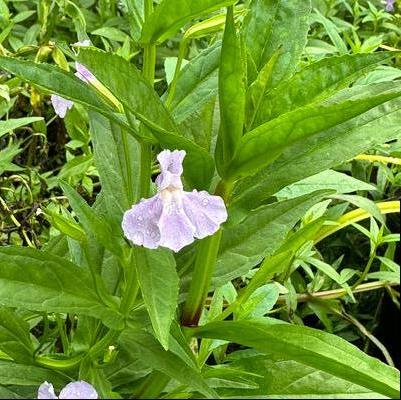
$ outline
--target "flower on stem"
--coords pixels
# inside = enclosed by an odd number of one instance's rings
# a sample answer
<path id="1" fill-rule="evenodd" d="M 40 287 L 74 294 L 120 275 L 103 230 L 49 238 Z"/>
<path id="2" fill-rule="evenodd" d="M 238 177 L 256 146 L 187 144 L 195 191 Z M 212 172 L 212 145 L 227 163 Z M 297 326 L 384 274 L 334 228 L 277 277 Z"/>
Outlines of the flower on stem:
<path id="1" fill-rule="evenodd" d="M 96 83 L 97 81 L 96 77 L 83 65 L 77 62 L 75 62 L 75 66 L 76 70 L 75 76 L 77 77 L 84 82 L 90 84 Z"/>
<path id="2" fill-rule="evenodd" d="M 51 94 L 51 102 L 56 113 L 60 118 L 64 118 L 65 117 L 68 110 L 72 108 L 73 104 L 73 102 L 57 95 L 53 94 L 52 96 Z"/>
<path id="3" fill-rule="evenodd" d="M 386 3 L 386 11 L 391 12 L 395 11 L 394 10 L 394 6 L 395 0 L 387 0 Z"/>
<path id="4" fill-rule="evenodd" d="M 61 391 L 59 396 L 57 397 L 54 391 L 53 385 L 51 383 L 45 382 L 39 387 L 38 392 L 38 399 L 98 399 L 98 395 L 96 391 L 93 386 L 88 383 L 84 381 L 78 381 L 76 382 L 72 382 L 66 385 Z"/>
<path id="5" fill-rule="evenodd" d="M 211 195 L 205 191 L 184 192 L 181 177 L 183 171 L 182 162 L 187 152 L 175 150 L 174 151 L 164 150 L 157 157 L 162 171 L 155 181 L 158 187 L 158 193 L 150 199 L 143 199 L 124 214 L 122 225 L 125 236 L 135 244 L 151 249 L 155 249 L 162 246 L 177 252 L 197 239 L 201 239 L 214 234 L 227 219 L 227 211 L 223 199 L 218 196 Z"/>

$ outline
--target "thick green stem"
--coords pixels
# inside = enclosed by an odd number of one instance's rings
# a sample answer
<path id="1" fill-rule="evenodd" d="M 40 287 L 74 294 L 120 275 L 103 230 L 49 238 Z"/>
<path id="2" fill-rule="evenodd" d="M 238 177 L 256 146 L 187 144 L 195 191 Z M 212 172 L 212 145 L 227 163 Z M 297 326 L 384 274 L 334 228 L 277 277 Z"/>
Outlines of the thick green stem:
<path id="1" fill-rule="evenodd" d="M 211 281 L 213 276 L 222 233 L 220 229 L 216 234 L 203 240 L 199 246 L 190 288 L 183 311 L 182 322 L 184 326 L 197 326 L 210 286 Z"/>
<path id="2" fill-rule="evenodd" d="M 183 326 L 195 326 L 198 324 L 210 286 L 214 272 L 222 234 L 221 228 L 216 234 L 201 241 L 199 245 L 190 287 L 183 310 L 182 319 Z M 226 204 L 228 204 L 233 184 L 222 181 L 217 185 L 215 193 L 223 198 Z"/>

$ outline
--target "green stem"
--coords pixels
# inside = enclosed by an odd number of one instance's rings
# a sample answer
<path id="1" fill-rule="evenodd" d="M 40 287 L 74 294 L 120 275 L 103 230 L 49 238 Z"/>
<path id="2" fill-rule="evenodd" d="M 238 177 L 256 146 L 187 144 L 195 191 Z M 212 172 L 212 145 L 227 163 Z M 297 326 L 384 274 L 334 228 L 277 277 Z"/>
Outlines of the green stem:
<path id="1" fill-rule="evenodd" d="M 182 64 L 186 49 L 187 45 L 187 41 L 184 39 L 180 44 L 178 57 L 172 82 L 171 82 L 166 103 L 167 108 L 170 108 L 171 105 L 175 94 L 179 75 L 181 70 Z"/>
<path id="2" fill-rule="evenodd" d="M 69 370 L 74 368 L 79 365 L 84 357 L 83 353 L 68 359 L 53 359 L 46 357 L 42 356 L 36 357 L 35 361 L 38 365 L 57 370 Z"/>
<path id="3" fill-rule="evenodd" d="M 354 289 L 364 281 L 369 272 L 376 257 L 376 247 L 372 252 L 364 270 L 358 280 L 352 285 L 351 289 Z"/>
<path id="4" fill-rule="evenodd" d="M 216 234 L 201 241 L 199 245 L 190 287 L 184 307 L 182 318 L 182 322 L 184 326 L 197 326 L 210 286 L 211 281 L 213 276 L 222 233 L 220 229 Z"/>
<path id="5" fill-rule="evenodd" d="M 66 334 L 64 321 L 61 318 L 59 314 L 56 314 L 56 321 L 61 340 L 63 351 L 64 354 L 68 354 L 69 352 L 69 342 Z"/>
<path id="6" fill-rule="evenodd" d="M 199 245 L 190 287 L 183 310 L 182 319 L 183 326 L 195 326 L 198 324 L 210 286 L 214 272 L 222 234 L 221 228 L 216 234 L 201 241 Z M 215 193 L 223 198 L 226 204 L 228 204 L 233 186 L 231 182 L 220 181 L 216 188 Z"/>

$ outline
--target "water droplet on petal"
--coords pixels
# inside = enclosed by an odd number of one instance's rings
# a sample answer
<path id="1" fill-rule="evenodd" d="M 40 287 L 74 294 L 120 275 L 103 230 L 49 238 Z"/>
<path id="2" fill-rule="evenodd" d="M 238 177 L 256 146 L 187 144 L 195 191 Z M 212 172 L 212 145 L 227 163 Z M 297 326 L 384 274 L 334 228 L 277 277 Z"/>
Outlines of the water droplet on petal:
<path id="1" fill-rule="evenodd" d="M 142 216 L 138 216 L 137 219 L 138 221 L 142 221 L 143 219 L 143 217 Z"/>
<path id="2" fill-rule="evenodd" d="M 143 241 L 143 234 L 141 232 L 137 231 L 132 235 L 132 242 L 139 245 L 142 245 Z"/>
<path id="3" fill-rule="evenodd" d="M 203 199 L 202 201 L 202 205 L 205 206 L 206 206 L 210 203 L 209 202 L 207 199 Z"/>

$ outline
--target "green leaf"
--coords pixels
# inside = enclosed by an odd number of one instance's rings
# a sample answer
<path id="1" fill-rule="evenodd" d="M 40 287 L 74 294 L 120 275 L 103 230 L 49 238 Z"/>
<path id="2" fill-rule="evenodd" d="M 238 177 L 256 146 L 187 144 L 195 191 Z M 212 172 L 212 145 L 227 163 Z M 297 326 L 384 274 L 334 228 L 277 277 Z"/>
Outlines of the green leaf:
<path id="1" fill-rule="evenodd" d="M 207 103 L 217 96 L 218 92 L 218 69 L 220 61 L 221 51 L 221 45 L 218 41 L 215 45 L 209 47 L 192 60 L 182 69 L 178 78 L 174 97 L 171 106 L 171 111 L 174 118 L 177 123 L 181 123 L 186 119 L 197 112 L 201 106 Z"/>
<path id="2" fill-rule="evenodd" d="M 143 23 L 144 15 L 144 7 L 143 0 L 123 0 L 123 4 L 126 6 L 127 12 L 128 21 L 130 26 L 131 36 L 133 40 L 138 41 L 140 37 Z"/>
<path id="3" fill-rule="evenodd" d="M 61 388 L 66 382 L 66 378 L 51 370 L 35 366 L 18 364 L 14 362 L 4 361 L 0 360 L 0 384 L 3 385 L 35 386 L 37 387 L 45 381 L 48 381 L 53 383 L 56 389 Z"/>
<path id="4" fill-rule="evenodd" d="M 80 242 L 87 240 L 85 232 L 77 222 L 68 214 L 66 210 L 61 209 L 62 213 L 61 214 L 55 210 L 49 207 L 45 208 L 47 209 L 42 209 L 42 211 L 50 223 L 54 227 L 66 235 Z"/>
<path id="5" fill-rule="evenodd" d="M 273 90 L 265 95 L 256 118 L 256 126 L 273 119 L 296 108 L 302 107 L 308 104 L 320 102 L 334 94 L 338 91 L 347 87 L 359 77 L 364 75 L 368 71 L 372 69 L 378 64 L 391 58 L 398 53 L 390 52 L 378 52 L 371 54 L 360 54 L 346 55 L 338 57 L 330 57 L 311 64 L 304 68 L 289 79 L 282 82 Z"/>
<path id="6" fill-rule="evenodd" d="M 381 84 L 363 87 L 343 91 L 340 97 L 325 104 L 309 105 L 282 115 L 277 118 L 262 125 L 244 136 L 238 144 L 238 150 L 229 168 L 229 176 L 236 177 L 243 175 L 247 175 L 269 164 L 282 153 L 284 149 L 299 140 L 304 139 L 349 121 L 353 121 L 356 127 L 360 119 L 354 117 L 360 116 L 379 105 L 401 96 L 401 86 L 393 83 L 381 83 Z"/>
<path id="7" fill-rule="evenodd" d="M 329 374 L 308 366 L 302 363 L 290 360 L 286 360 L 276 356 L 262 354 L 252 349 L 248 349 L 229 354 L 229 367 L 235 370 L 247 372 L 257 371 L 258 375 L 253 378 L 249 375 L 248 378 L 258 385 L 258 389 L 246 389 L 236 388 L 234 393 L 232 390 L 218 391 L 222 397 L 234 397 L 239 398 L 243 397 L 254 398 L 260 397 L 267 398 L 308 398 L 316 399 L 339 398 L 343 399 L 352 398 L 374 399 L 387 397 L 371 391 L 365 388 Z"/>
<path id="8" fill-rule="evenodd" d="M 217 394 L 207 384 L 198 370 L 187 360 L 178 355 L 178 351 L 173 352 L 170 350 L 166 351 L 154 337 L 145 332 L 132 329 L 127 329 L 121 334 L 120 341 L 123 347 L 128 349 L 132 357 L 142 360 L 144 364 L 158 371 L 160 371 L 184 385 L 198 391 L 208 398 L 217 398 Z"/>
<path id="9" fill-rule="evenodd" d="M 106 298 L 110 301 L 106 304 L 102 303 L 94 287 L 92 278 L 88 272 L 82 268 L 78 267 L 70 262 L 53 254 L 28 248 L 16 247 L 5 247 L 0 249 L 0 283 L 1 303 L 6 306 L 23 308 L 36 311 L 59 312 L 69 312 L 91 316 L 102 320 L 111 328 L 121 327 L 122 319 L 118 312 L 115 300 L 107 294 L 104 288 L 98 286 L 97 290 L 102 292 L 102 298 Z"/>
<path id="10" fill-rule="evenodd" d="M 105 203 L 108 213 L 108 218 L 114 222 L 115 229 L 121 231 L 121 223 L 123 214 L 126 210 L 130 209 L 134 201 L 139 199 L 139 174 L 136 172 L 139 170 L 140 152 L 139 145 L 134 138 L 115 124 L 111 123 L 99 113 L 89 112 L 90 124 L 90 128 L 94 153 L 96 167 L 98 171 Z"/>
<path id="11" fill-rule="evenodd" d="M 242 181 L 234 190 L 234 199 L 231 208 L 237 211 L 256 208 L 272 195 L 284 187 L 290 184 L 340 164 L 377 145 L 401 137 L 401 101 L 397 99 L 374 108 L 360 117 L 324 131 L 291 146 L 274 162 L 257 174 Z"/>
<path id="12" fill-rule="evenodd" d="M 264 285 L 255 290 L 245 302 L 241 302 L 240 306 L 237 310 L 236 319 L 240 320 L 257 318 L 262 317 L 269 311 L 273 308 L 277 301 L 279 296 L 279 290 L 276 284 L 273 283 Z"/>
<path id="13" fill-rule="evenodd" d="M 30 331 L 29 324 L 26 322 L 14 312 L 12 310 L 5 307 L 0 307 L 0 349 L 9 356 L 18 362 L 25 362 L 29 363 L 33 361 L 33 353 L 34 351 L 33 344 L 30 338 L 29 329 Z"/>
<path id="14" fill-rule="evenodd" d="M 339 337 L 325 332 L 309 328 L 287 324 L 270 324 L 263 320 L 248 321 L 224 322 L 217 322 L 208 324 L 194 330 L 194 334 L 201 337 L 228 340 L 246 346 L 253 347 L 259 351 L 269 354 L 273 354 L 288 360 L 293 360 L 305 365 L 328 373 L 381 394 L 398 399 L 400 382 L 399 371 L 367 355 L 357 348 Z"/>
<path id="15" fill-rule="evenodd" d="M 187 150 L 187 155 L 184 161 L 184 171 L 185 177 L 191 186 L 202 189 L 208 187 L 214 170 L 213 159 L 204 149 L 187 139 L 179 135 L 178 129 L 170 114 L 153 89 L 135 66 L 119 56 L 91 49 L 81 49 L 78 57 L 80 62 L 90 69 L 97 79 L 111 91 L 115 97 L 145 125 L 150 129 L 153 135 L 163 148 Z"/>
<path id="16" fill-rule="evenodd" d="M 219 84 L 220 128 L 216 146 L 216 159 L 218 169 L 221 175 L 224 175 L 225 166 L 231 161 L 243 132 L 243 128 L 245 117 L 245 66 L 246 62 L 243 53 L 242 43 L 239 36 L 236 31 L 234 19 L 233 7 L 229 7 L 227 12 L 225 28 L 221 53 L 221 57 L 219 73 Z"/>
<path id="17" fill-rule="evenodd" d="M 90 154 L 86 155 L 82 155 L 76 156 L 69 161 L 64 164 L 58 175 L 58 179 L 67 179 L 73 177 L 83 177 L 91 166 L 93 165 L 93 156 Z"/>
<path id="18" fill-rule="evenodd" d="M 339 31 L 336 25 L 329 19 L 324 16 L 316 9 L 312 15 L 313 19 L 323 25 L 334 46 L 335 46 L 340 54 L 343 55 L 349 53 L 346 45 L 339 34 Z"/>
<path id="19" fill-rule="evenodd" d="M 136 262 L 136 270 L 143 298 L 151 320 L 155 335 L 165 349 L 168 349 L 170 330 L 171 324 L 175 316 L 175 311 L 177 307 L 179 282 L 174 258 L 171 252 L 165 249 L 150 250 L 135 246 L 134 251 Z"/>
<path id="20" fill-rule="evenodd" d="M 280 54 L 281 50 L 279 50 L 274 53 L 270 59 L 261 70 L 258 75 L 254 82 L 250 85 L 247 92 L 246 101 L 246 127 L 247 131 L 251 130 L 254 124 L 255 119 L 258 114 L 260 108 L 266 91 L 271 84 L 273 77 L 273 70 L 276 63 Z"/>
<path id="21" fill-rule="evenodd" d="M 127 34 L 120 30 L 116 28 L 112 27 L 102 27 L 100 28 L 95 30 L 90 33 L 93 35 L 97 35 L 106 38 L 110 40 L 119 42 L 123 42 L 129 38 Z"/>
<path id="22" fill-rule="evenodd" d="M 320 271 L 326 275 L 330 278 L 340 286 L 345 289 L 348 295 L 355 301 L 354 295 L 353 294 L 350 288 L 347 283 L 344 282 L 344 280 L 336 270 L 330 265 L 316 258 L 312 257 L 305 257 L 303 260 L 310 264 L 314 266 Z"/>
<path id="23" fill-rule="evenodd" d="M 371 200 L 367 198 L 361 196 L 353 195 L 334 195 L 330 196 L 336 199 L 345 201 L 355 205 L 356 206 L 363 209 L 376 218 L 380 222 L 384 224 L 385 222 L 383 215 L 379 207 Z"/>
<path id="24" fill-rule="evenodd" d="M 279 83 L 293 74 L 296 69 L 299 62 L 306 43 L 309 26 L 309 17 L 311 10 L 311 4 L 310 0 L 294 0 L 290 1 L 282 0 L 253 0 L 250 7 L 250 10 L 244 22 L 244 37 L 250 60 L 250 63 L 254 66 L 255 72 L 261 71 L 264 66 L 272 57 L 277 50 L 281 49 L 280 55 L 273 69 L 273 77 L 270 88 L 274 87 Z M 249 76 L 249 84 L 256 80 L 256 73 Z"/>
<path id="25" fill-rule="evenodd" d="M 321 191 L 297 198 L 264 206 L 250 213 L 248 217 L 240 223 L 232 226 L 223 227 L 223 235 L 216 267 L 215 280 L 216 287 L 222 285 L 228 281 L 247 273 L 250 269 L 258 264 L 266 257 L 274 253 L 281 245 L 284 241 L 287 234 L 310 207 L 317 203 L 326 195 L 331 192 Z"/>
<path id="26" fill-rule="evenodd" d="M 272 279 L 275 274 L 285 271 L 289 266 L 292 261 L 292 251 L 287 251 L 285 252 L 279 253 L 265 259 L 255 274 L 244 289 L 243 289 L 238 298 L 237 303 L 240 304 L 248 300 L 255 291 L 261 287 L 267 282 Z"/>
<path id="27" fill-rule="evenodd" d="M 317 190 L 334 190 L 338 193 L 348 193 L 358 191 L 373 191 L 377 190 L 375 186 L 361 181 L 343 173 L 331 170 L 328 170 L 304 179 L 289 186 L 288 186 L 274 195 L 279 199 L 286 199 L 298 197 L 302 195 L 310 193 Z"/>
<path id="28" fill-rule="evenodd" d="M 65 98 L 80 103 L 93 109 L 121 123 L 121 120 L 114 115 L 113 110 L 105 101 L 101 100 L 95 91 L 88 85 L 80 80 L 71 73 L 49 64 L 41 64 L 9 57 L 0 56 L 0 67 L 5 70 L 38 87 L 52 93 L 56 93 Z"/>
<path id="29" fill-rule="evenodd" d="M 117 256 L 121 256 L 124 242 L 118 233 L 113 232 L 106 220 L 94 211 L 76 191 L 70 186 L 64 182 L 60 182 L 60 186 L 62 187 L 63 191 L 67 197 L 72 208 L 77 215 L 82 225 L 88 236 L 93 235 L 104 247 Z"/>
<path id="30" fill-rule="evenodd" d="M 11 119 L 4 121 L 0 121 L 0 138 L 8 132 L 17 128 L 28 125 L 34 122 L 43 120 L 43 118 L 41 117 L 28 117 L 24 118 Z"/>
<path id="31" fill-rule="evenodd" d="M 220 9 L 220 8 L 234 4 L 238 0 L 199 0 L 195 1 L 187 0 L 162 0 L 148 20 L 146 20 L 143 26 L 141 39 L 139 40 L 143 43 L 161 43 L 176 33 L 182 27 L 187 23 L 196 18 Z"/>

